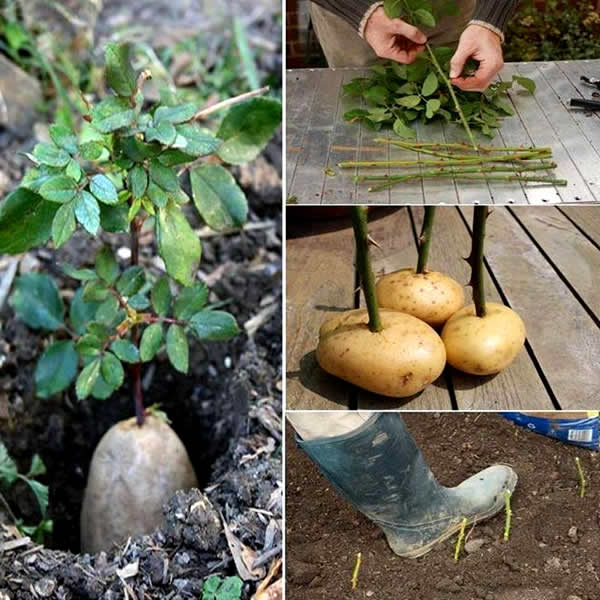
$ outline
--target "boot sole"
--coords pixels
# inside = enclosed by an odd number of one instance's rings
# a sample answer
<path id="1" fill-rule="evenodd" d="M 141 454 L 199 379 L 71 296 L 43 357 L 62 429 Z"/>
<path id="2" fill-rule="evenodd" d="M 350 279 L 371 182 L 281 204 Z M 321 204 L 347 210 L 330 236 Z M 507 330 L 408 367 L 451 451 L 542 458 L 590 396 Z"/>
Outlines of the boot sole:
<path id="1" fill-rule="evenodd" d="M 452 526 L 434 540 L 415 550 L 406 553 L 396 554 L 404 558 L 416 559 L 426 554 L 432 550 L 433 546 L 447 539 L 462 528 L 462 523 Z M 478 514 L 467 521 L 467 526 L 490 518 L 498 513 L 504 508 L 504 504 L 483 513 Z M 505 490 L 509 490 L 512 494 L 516 486 L 518 480 L 518 476 L 515 472 L 512 477 L 507 482 Z"/>

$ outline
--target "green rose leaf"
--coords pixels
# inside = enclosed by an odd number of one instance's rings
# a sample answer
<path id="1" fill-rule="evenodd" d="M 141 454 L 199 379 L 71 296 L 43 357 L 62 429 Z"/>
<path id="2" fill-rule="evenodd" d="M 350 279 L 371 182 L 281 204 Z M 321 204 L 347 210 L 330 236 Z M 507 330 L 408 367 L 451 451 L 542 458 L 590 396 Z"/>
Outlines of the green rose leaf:
<path id="1" fill-rule="evenodd" d="M 136 363 L 140 360 L 138 348 L 133 343 L 128 340 L 118 339 L 111 344 L 111 349 L 114 353 L 121 361 L 129 363 Z"/>
<path id="2" fill-rule="evenodd" d="M 67 151 L 70 154 L 75 154 L 77 151 L 77 138 L 70 129 L 61 125 L 55 124 L 50 126 L 49 131 L 50 136 L 53 142 L 60 148 Z M 54 165 L 58 167 L 62 165 Z"/>
<path id="3" fill-rule="evenodd" d="M 186 123 L 176 127 L 177 133 L 183 137 L 187 143 L 184 149 L 185 153 L 197 157 L 212 154 L 217 151 L 222 141 L 217 139 L 212 132 L 199 126 L 197 123 Z"/>
<path id="4" fill-rule="evenodd" d="M 402 106 L 409 108 L 413 108 L 421 103 L 421 97 L 417 95 L 411 95 L 407 96 L 401 97 L 396 100 L 396 103 Z"/>
<path id="5" fill-rule="evenodd" d="M 536 87 L 535 81 L 529 78 L 517 75 L 513 75 L 513 81 L 515 81 L 522 87 L 528 91 L 532 95 L 535 93 Z"/>
<path id="6" fill-rule="evenodd" d="M 404 14 L 403 9 L 404 5 L 402 0 L 384 0 L 384 11 L 387 17 L 391 19 L 396 19 L 402 17 Z"/>
<path id="7" fill-rule="evenodd" d="M 18 317 L 30 327 L 34 329 L 56 330 L 62 327 L 65 309 L 57 287 L 52 278 L 47 275 L 38 273 L 29 273 L 19 277 L 15 280 L 14 291 L 10 299 L 10 303 Z"/>
<path id="8" fill-rule="evenodd" d="M 187 321 L 195 314 L 205 307 L 208 297 L 208 288 L 203 282 L 196 282 L 193 286 L 182 289 L 176 298 L 173 311 L 176 318 Z"/>
<path id="9" fill-rule="evenodd" d="M 129 231 L 128 208 L 127 202 L 115 206 L 111 206 L 104 204 L 100 204 L 100 221 L 102 228 L 106 231 L 114 233 Z"/>
<path id="10" fill-rule="evenodd" d="M 48 178 L 40 187 L 40 195 L 47 200 L 58 203 L 64 203 L 69 202 L 74 199 L 77 193 L 77 183 L 72 178 L 62 175 L 59 175 Z"/>
<path id="11" fill-rule="evenodd" d="M 76 223 L 74 207 L 73 202 L 61 205 L 54 217 L 52 224 L 52 238 L 56 248 L 59 248 L 72 236 L 76 229 Z"/>
<path id="12" fill-rule="evenodd" d="M 194 315 L 189 322 L 190 328 L 201 341 L 225 341 L 230 339 L 236 335 L 239 331 L 236 321 L 231 314 L 223 311 L 202 310 Z"/>
<path id="13" fill-rule="evenodd" d="M 100 375 L 97 380 L 92 390 L 91 395 L 94 399 L 103 400 L 108 399 L 112 394 L 116 388 L 108 384 L 104 378 Z"/>
<path id="14" fill-rule="evenodd" d="M 376 85 L 366 89 L 363 93 L 363 97 L 369 102 L 375 104 L 382 104 L 386 103 L 389 97 L 390 93 L 386 87 L 382 85 Z"/>
<path id="15" fill-rule="evenodd" d="M 169 149 L 159 154 L 158 159 L 163 165 L 168 166 L 176 166 L 176 165 L 188 163 L 193 161 L 195 157 L 180 150 L 176 149 Z"/>
<path id="16" fill-rule="evenodd" d="M 70 156 L 68 152 L 63 149 L 58 147 L 51 143 L 42 142 L 37 144 L 34 148 L 33 155 L 39 163 L 55 167 L 66 167 L 70 160 Z"/>
<path id="17" fill-rule="evenodd" d="M 163 337 L 162 325 L 159 323 L 154 323 L 146 327 L 142 335 L 140 345 L 140 359 L 144 362 L 152 360 L 161 345 Z"/>
<path id="18" fill-rule="evenodd" d="M 436 99 L 429 99 L 426 104 L 426 117 L 430 119 L 434 116 L 434 115 L 439 109 L 441 105 L 440 100 Z"/>
<path id="19" fill-rule="evenodd" d="M 99 280 L 93 280 L 86 283 L 83 288 L 83 299 L 87 302 L 100 302 L 104 301 L 107 297 L 109 292 L 107 287 L 105 283 Z"/>
<path id="20" fill-rule="evenodd" d="M 74 204 L 74 209 L 77 220 L 90 235 L 96 235 L 100 226 L 100 208 L 95 198 L 88 192 L 84 190 L 78 194 Z"/>
<path id="21" fill-rule="evenodd" d="M 190 178 L 194 202 L 200 214 L 208 225 L 213 229 L 220 230 L 236 227 L 241 227 L 246 221 L 248 208 L 247 201 L 244 193 L 229 172 L 220 165 L 210 164 L 204 164 L 193 169 L 190 174 Z"/>
<path id="22" fill-rule="evenodd" d="M 72 327 L 76 334 L 83 335 L 86 330 L 87 323 L 94 320 L 97 311 L 100 306 L 98 302 L 91 301 L 91 302 L 83 300 L 83 288 L 79 288 L 76 292 L 71 302 L 69 310 L 69 317 Z"/>
<path id="23" fill-rule="evenodd" d="M 186 287 L 192 285 L 201 257 L 201 245 L 199 239 L 183 214 L 179 206 L 170 200 L 166 207 L 159 208 L 156 220 L 156 236 L 160 255 L 165 263 L 167 274 Z"/>
<path id="24" fill-rule="evenodd" d="M 438 88 L 439 83 L 436 75 L 434 72 L 430 72 L 427 76 L 423 84 L 422 91 L 423 96 L 429 96 L 435 92 Z"/>
<path id="25" fill-rule="evenodd" d="M 89 396 L 96 383 L 97 380 L 100 375 L 101 363 L 101 358 L 95 358 L 82 370 L 77 379 L 76 384 L 76 392 L 78 400 L 83 400 Z"/>
<path id="26" fill-rule="evenodd" d="M 130 297 L 136 294 L 143 286 L 145 282 L 145 274 L 142 267 L 135 265 L 126 269 L 122 274 L 117 281 L 116 286 L 117 291 L 123 296 Z"/>
<path id="27" fill-rule="evenodd" d="M 434 15 L 430 11 L 420 8 L 414 11 L 414 15 L 418 23 L 427 27 L 433 27 L 437 24 Z"/>
<path id="28" fill-rule="evenodd" d="M 166 277 L 161 277 L 154 285 L 151 291 L 151 299 L 152 305 L 156 313 L 161 316 L 167 316 L 171 304 L 172 298 L 168 280 Z M 192 288 L 183 288 L 182 293 L 189 289 L 194 289 Z"/>
<path id="29" fill-rule="evenodd" d="M 146 142 L 157 141 L 164 145 L 170 145 L 174 142 L 177 135 L 177 132 L 174 125 L 168 121 L 159 121 L 154 128 L 148 128 L 145 133 Z"/>
<path id="30" fill-rule="evenodd" d="M 109 178 L 102 174 L 98 174 L 91 177 L 89 189 L 91 193 L 101 202 L 108 205 L 116 205 L 118 202 L 118 196 L 116 188 L 112 181 Z"/>
<path id="31" fill-rule="evenodd" d="M 79 164 L 75 159 L 71 159 L 65 171 L 66 176 L 72 179 L 77 182 L 79 182 L 83 173 L 83 172 Z"/>
<path id="32" fill-rule="evenodd" d="M 147 189 L 147 195 L 150 200 L 155 206 L 160 207 L 165 207 L 168 201 L 169 197 L 166 191 L 158 185 L 151 180 Z"/>
<path id="33" fill-rule="evenodd" d="M 189 365 L 189 350 L 187 338 L 183 328 L 177 324 L 172 324 L 167 331 L 166 340 L 166 349 L 168 358 L 175 369 L 183 373 L 187 374 Z"/>
<path id="34" fill-rule="evenodd" d="M 87 334 L 81 337 L 80 337 L 76 344 L 76 349 L 79 354 L 84 357 L 91 356 L 97 356 L 100 354 L 100 350 L 104 342 L 96 336 L 89 334 Z"/>
<path id="35" fill-rule="evenodd" d="M 150 160 L 150 178 L 163 189 L 169 192 L 175 192 L 179 187 L 179 182 L 175 171 L 171 168 L 165 166 L 155 159 Z"/>
<path id="36" fill-rule="evenodd" d="M 102 144 L 96 141 L 89 141 L 84 143 L 79 146 L 79 153 L 81 157 L 85 160 L 93 161 L 99 159 L 103 153 L 104 147 Z"/>
<path id="37" fill-rule="evenodd" d="M 393 129 L 396 134 L 402 138 L 415 139 L 416 135 L 413 129 L 408 126 L 400 119 L 396 119 L 393 125 Z"/>
<path id="38" fill-rule="evenodd" d="M 255 98 L 231 108 L 222 122 L 216 136 L 225 142 L 218 149 L 218 156 L 225 161 L 232 164 L 242 164 L 254 159 L 262 150 L 274 134 L 281 122 L 282 109 L 280 101 L 270 98 Z"/>
<path id="39" fill-rule="evenodd" d="M 75 279 L 83 281 L 87 281 L 94 280 L 98 278 L 97 274 L 91 269 L 84 268 L 78 269 L 72 265 L 68 263 L 59 263 L 59 266 L 66 275 Z"/>
<path id="40" fill-rule="evenodd" d="M 122 318 L 124 311 L 120 311 L 120 306 L 117 298 L 113 295 L 109 295 L 98 307 L 94 317 L 101 324 L 111 327 L 116 325 Z"/>
<path id="41" fill-rule="evenodd" d="M 110 247 L 105 245 L 101 248 L 96 257 L 95 265 L 96 271 L 101 279 L 102 279 L 111 286 L 117 279 L 119 275 L 119 266 Z"/>
<path id="42" fill-rule="evenodd" d="M 117 95 L 129 97 L 136 91 L 136 76 L 130 62 L 130 48 L 128 44 L 122 44 L 110 43 L 106 45 L 105 58 L 105 75 L 107 84 L 115 91 Z"/>
<path id="43" fill-rule="evenodd" d="M 115 355 L 110 352 L 105 352 L 101 360 L 101 374 L 106 383 L 114 389 L 118 388 L 122 385 L 124 378 L 124 370 L 120 360 Z"/>
<path id="44" fill-rule="evenodd" d="M 128 126 L 132 124 L 135 118 L 135 112 L 128 99 L 119 97 L 109 97 L 98 104 L 93 108 L 91 114 L 93 126 L 101 133 L 109 133 Z"/>
<path id="45" fill-rule="evenodd" d="M 71 340 L 63 340 L 54 343 L 47 348 L 38 361 L 35 370 L 34 375 L 37 396 L 41 398 L 48 398 L 57 393 L 67 388 L 74 379 L 77 371 L 78 359 L 77 353 Z"/>
<path id="46" fill-rule="evenodd" d="M 191 120 L 198 110 L 198 105 L 194 103 L 188 103 L 183 105 L 171 106 L 161 106 L 157 108 L 154 114 L 154 120 L 157 124 L 162 121 L 166 121 L 172 124 L 182 123 Z"/>
<path id="47" fill-rule="evenodd" d="M 25 188 L 18 188 L 0 202 L 0 253 L 17 254 L 28 250 L 36 246 L 44 244 L 49 240 L 51 233 L 51 224 L 58 208 L 57 204 L 44 200 L 42 196 Z"/>

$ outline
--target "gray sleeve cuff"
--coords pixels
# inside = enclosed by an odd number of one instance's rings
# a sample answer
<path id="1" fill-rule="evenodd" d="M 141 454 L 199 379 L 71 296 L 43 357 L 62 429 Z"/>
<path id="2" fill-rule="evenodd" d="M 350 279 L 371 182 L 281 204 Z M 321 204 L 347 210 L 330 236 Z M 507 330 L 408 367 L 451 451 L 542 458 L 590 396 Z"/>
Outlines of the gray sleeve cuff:
<path id="1" fill-rule="evenodd" d="M 363 18 L 373 5 L 373 0 L 311 0 L 316 4 L 329 11 L 339 16 L 349 23 L 357 32 L 364 30 Z"/>
<path id="2" fill-rule="evenodd" d="M 512 15 L 516 7 L 518 0 L 478 0 L 476 8 L 473 17 L 473 21 L 477 21 L 486 23 L 503 32 L 507 22 Z"/>

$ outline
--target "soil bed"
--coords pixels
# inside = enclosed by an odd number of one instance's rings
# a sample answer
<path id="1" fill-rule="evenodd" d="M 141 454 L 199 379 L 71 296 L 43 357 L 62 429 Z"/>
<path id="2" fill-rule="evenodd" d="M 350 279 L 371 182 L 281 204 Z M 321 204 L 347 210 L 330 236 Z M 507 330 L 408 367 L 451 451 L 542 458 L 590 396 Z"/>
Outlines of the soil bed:
<path id="1" fill-rule="evenodd" d="M 518 472 L 519 482 L 512 500 L 512 526 L 509 542 L 503 542 L 504 512 L 467 530 L 470 552 L 462 555 L 457 564 L 453 559 L 456 536 L 439 544 L 428 554 L 417 560 L 402 559 L 391 552 L 380 529 L 338 496 L 305 454 L 296 447 L 291 427 L 287 427 L 286 533 L 287 595 L 288 600 L 306 600 L 358 598 L 406 600 L 594 600 L 598 598 L 599 573 L 600 519 L 599 500 L 600 462 L 596 453 L 531 433 L 493 414 L 459 413 L 404 413 L 406 422 L 438 480 L 444 485 L 453 486 L 493 463 L 508 463 Z M 574 456 L 580 456 L 588 481 L 585 498 L 580 497 Z M 363 554 L 357 589 L 351 590 L 351 579 L 357 551 Z"/>

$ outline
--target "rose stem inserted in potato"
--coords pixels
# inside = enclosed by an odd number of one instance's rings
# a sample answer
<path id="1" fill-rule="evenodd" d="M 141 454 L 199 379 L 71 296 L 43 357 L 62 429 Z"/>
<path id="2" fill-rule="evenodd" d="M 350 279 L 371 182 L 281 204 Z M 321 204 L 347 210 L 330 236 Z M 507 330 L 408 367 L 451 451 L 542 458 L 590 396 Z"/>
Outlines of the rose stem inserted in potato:
<path id="1" fill-rule="evenodd" d="M 489 211 L 486 206 L 476 206 L 474 210 L 471 252 L 467 260 L 471 267 L 471 279 L 469 283 L 472 287 L 474 304 L 465 307 L 456 312 L 445 324 L 441 336 L 446 348 L 448 363 L 459 370 L 476 375 L 488 375 L 498 373 L 512 362 L 525 343 L 525 326 L 519 315 L 509 307 L 498 303 L 485 302 L 484 273 L 484 243 L 486 223 Z"/>
<path id="2" fill-rule="evenodd" d="M 427 264 L 432 236 L 435 212 L 435 207 L 427 206 L 424 213 L 424 220 L 418 242 L 418 257 L 416 270 L 411 268 L 407 268 L 392 272 L 381 277 L 377 283 L 377 296 L 381 307 L 397 310 L 414 316 L 424 321 L 433 327 L 440 327 L 457 311 L 464 305 L 464 294 L 463 287 L 456 281 L 443 273 L 427 270 Z"/>
<path id="3" fill-rule="evenodd" d="M 445 365 L 445 349 L 440 337 L 429 325 L 413 316 L 393 310 L 379 309 L 377 302 L 377 295 L 369 257 L 367 223 L 367 207 L 351 207 L 351 212 L 356 244 L 356 264 L 368 309 L 356 309 L 339 313 L 325 321 L 320 328 L 316 356 L 319 366 L 329 373 L 372 392 L 395 398 L 411 396 L 421 391 L 441 374 Z"/>

